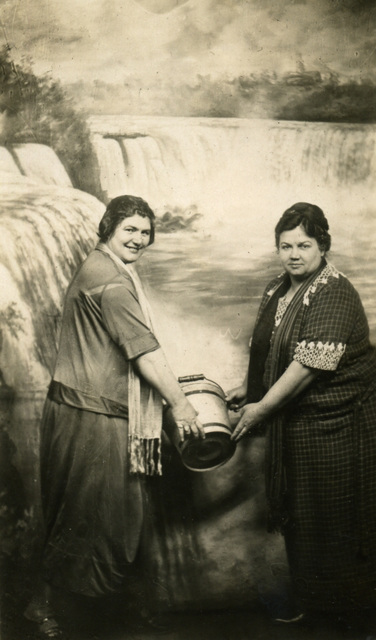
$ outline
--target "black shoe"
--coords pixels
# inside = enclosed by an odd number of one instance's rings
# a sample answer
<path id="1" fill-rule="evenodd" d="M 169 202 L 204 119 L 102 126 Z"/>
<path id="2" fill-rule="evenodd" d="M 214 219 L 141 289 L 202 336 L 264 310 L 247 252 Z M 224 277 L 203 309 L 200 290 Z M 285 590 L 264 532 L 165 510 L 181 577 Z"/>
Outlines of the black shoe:
<path id="1" fill-rule="evenodd" d="M 24 613 L 24 617 L 33 626 L 33 636 L 39 638 L 42 640 L 68 640 L 59 625 L 52 610 L 48 604 L 36 608 L 31 603 Z"/>
<path id="2" fill-rule="evenodd" d="M 60 627 L 55 618 L 51 617 L 47 617 L 37 620 L 28 620 L 33 626 L 32 636 L 41 640 L 67 640 L 67 638 Z"/>

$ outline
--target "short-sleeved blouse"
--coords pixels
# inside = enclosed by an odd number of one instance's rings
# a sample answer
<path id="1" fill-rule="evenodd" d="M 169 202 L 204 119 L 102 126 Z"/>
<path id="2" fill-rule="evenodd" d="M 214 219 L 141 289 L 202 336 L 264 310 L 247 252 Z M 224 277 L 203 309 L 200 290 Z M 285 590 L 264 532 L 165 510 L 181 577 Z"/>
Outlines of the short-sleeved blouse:
<path id="1" fill-rule="evenodd" d="M 50 396 L 54 399 L 76 407 L 107 414 L 127 417 L 128 397 L 128 374 L 130 361 L 159 347 L 159 343 L 147 324 L 141 309 L 133 282 L 130 276 L 116 264 L 108 254 L 97 247 L 88 257 L 78 271 L 69 288 L 65 302 L 59 348 Z M 141 400 L 147 396 L 146 383 L 141 379 Z"/>

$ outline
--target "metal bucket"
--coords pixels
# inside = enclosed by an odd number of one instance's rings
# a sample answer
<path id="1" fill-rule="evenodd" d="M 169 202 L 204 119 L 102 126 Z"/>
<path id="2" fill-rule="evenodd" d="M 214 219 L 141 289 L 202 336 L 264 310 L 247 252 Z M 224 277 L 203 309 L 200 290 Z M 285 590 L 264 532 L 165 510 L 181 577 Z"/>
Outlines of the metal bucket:
<path id="1" fill-rule="evenodd" d="M 195 438 L 191 435 L 182 442 L 176 425 L 172 417 L 171 410 L 167 411 L 166 418 L 165 431 L 181 456 L 182 462 L 188 469 L 199 472 L 212 470 L 228 461 L 235 452 L 236 444 L 230 438 L 232 431 L 227 410 L 224 391 L 218 384 L 205 378 L 203 374 L 180 377 L 179 382 L 184 392 L 198 413 L 198 417 L 204 428 L 206 439 Z"/>

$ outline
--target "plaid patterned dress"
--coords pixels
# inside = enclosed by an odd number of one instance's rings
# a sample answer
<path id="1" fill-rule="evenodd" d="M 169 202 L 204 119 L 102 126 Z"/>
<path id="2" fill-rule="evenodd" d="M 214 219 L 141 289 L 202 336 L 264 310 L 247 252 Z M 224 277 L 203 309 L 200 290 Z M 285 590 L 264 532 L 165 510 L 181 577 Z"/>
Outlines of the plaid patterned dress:
<path id="1" fill-rule="evenodd" d="M 293 584 L 298 600 L 303 609 L 337 611 L 376 606 L 376 354 L 369 342 L 368 324 L 359 296 L 348 280 L 331 265 L 326 262 L 302 288 L 292 312 L 282 296 L 287 286 L 287 275 L 280 276 L 269 284 L 263 296 L 257 323 L 262 323 L 271 300 L 276 298 L 269 350 L 265 360 L 263 382 L 265 391 L 270 387 L 294 359 L 307 366 L 320 370 L 320 374 L 311 385 L 268 425 L 266 474 L 267 490 L 273 525 L 284 533 Z"/>

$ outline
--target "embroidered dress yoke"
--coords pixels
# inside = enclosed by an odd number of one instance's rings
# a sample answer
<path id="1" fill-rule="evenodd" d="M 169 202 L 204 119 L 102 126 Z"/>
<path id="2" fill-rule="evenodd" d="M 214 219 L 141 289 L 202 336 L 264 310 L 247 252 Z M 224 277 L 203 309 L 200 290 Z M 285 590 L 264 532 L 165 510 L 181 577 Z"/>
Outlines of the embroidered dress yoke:
<path id="1" fill-rule="evenodd" d="M 254 368 L 259 376 L 262 368 L 263 390 L 257 392 L 261 396 L 274 384 L 293 360 L 320 372 L 314 382 L 283 410 L 269 421 L 266 442 L 266 480 L 271 528 L 280 528 L 284 533 L 292 577 L 298 598 L 305 609 L 338 610 L 376 605 L 376 355 L 369 342 L 368 324 L 359 296 L 349 281 L 326 261 L 302 286 L 288 305 L 284 297 L 289 284 L 287 275 L 283 274 L 270 283 L 263 296 L 251 346 L 249 378 L 255 380 Z M 250 389 L 249 401 L 257 400 Z"/>

